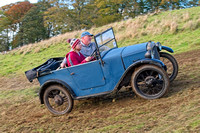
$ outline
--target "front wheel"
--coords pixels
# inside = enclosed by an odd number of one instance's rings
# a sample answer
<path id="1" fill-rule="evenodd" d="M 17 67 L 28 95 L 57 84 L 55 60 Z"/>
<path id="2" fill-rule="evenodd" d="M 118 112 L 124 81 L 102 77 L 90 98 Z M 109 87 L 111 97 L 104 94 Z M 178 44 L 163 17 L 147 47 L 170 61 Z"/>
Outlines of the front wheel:
<path id="1" fill-rule="evenodd" d="M 45 106 L 47 107 L 50 112 L 56 115 L 62 115 L 66 113 L 68 113 L 72 110 L 73 106 L 73 100 L 71 96 L 68 91 L 64 88 L 58 85 L 52 85 L 50 86 L 45 90 L 43 98 Z"/>
<path id="2" fill-rule="evenodd" d="M 157 66 L 153 65 L 144 65 L 136 69 L 132 75 L 131 80 L 131 85 L 133 89 L 133 90 L 136 94 L 142 98 L 147 99 L 156 99 L 162 97 L 168 91 L 169 85 L 169 78 L 166 72 L 161 68 Z"/>
<path id="3" fill-rule="evenodd" d="M 175 79 L 178 73 L 178 64 L 176 60 L 173 56 L 169 54 L 164 52 L 160 52 L 160 59 L 167 67 L 167 73 L 171 82 Z"/>

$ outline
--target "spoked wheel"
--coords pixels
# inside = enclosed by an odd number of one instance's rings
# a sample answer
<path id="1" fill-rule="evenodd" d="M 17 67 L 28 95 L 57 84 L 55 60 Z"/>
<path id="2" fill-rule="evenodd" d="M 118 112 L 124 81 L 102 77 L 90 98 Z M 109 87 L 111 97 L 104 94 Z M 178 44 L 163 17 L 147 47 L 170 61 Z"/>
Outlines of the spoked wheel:
<path id="1" fill-rule="evenodd" d="M 157 66 L 153 65 L 144 65 L 140 67 L 132 74 L 131 81 L 131 85 L 133 89 L 134 92 L 139 96 L 145 99 L 154 99 L 162 97 L 168 90 L 169 86 L 169 78 L 166 72 L 161 68 Z"/>
<path id="2" fill-rule="evenodd" d="M 56 115 L 62 115 L 66 113 L 69 113 L 72 109 L 73 105 L 73 101 L 71 96 L 68 91 L 64 88 L 58 85 L 53 85 L 51 86 L 50 86 L 45 90 L 44 95 L 43 97 L 45 106 L 47 107 L 50 112 Z"/>
<path id="3" fill-rule="evenodd" d="M 164 52 L 160 52 L 160 59 L 167 67 L 167 73 L 169 77 L 170 81 L 173 81 L 176 77 L 178 73 L 178 64 L 176 60 L 173 56 L 169 54 Z"/>

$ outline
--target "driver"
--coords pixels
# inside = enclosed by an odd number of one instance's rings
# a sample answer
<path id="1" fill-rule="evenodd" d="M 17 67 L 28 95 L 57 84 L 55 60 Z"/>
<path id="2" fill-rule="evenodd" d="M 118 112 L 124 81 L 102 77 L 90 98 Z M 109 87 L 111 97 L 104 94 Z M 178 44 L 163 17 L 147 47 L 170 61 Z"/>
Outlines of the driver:
<path id="1" fill-rule="evenodd" d="M 82 49 L 79 51 L 86 57 L 87 57 L 91 55 L 96 48 L 95 42 L 91 42 L 93 34 L 92 34 L 87 31 L 86 31 L 82 33 L 81 36 L 81 41 Z M 66 67 L 67 62 L 66 58 L 66 56 L 60 66 L 62 68 Z"/>
<path id="2" fill-rule="evenodd" d="M 81 36 L 81 40 L 82 48 L 80 52 L 86 57 L 90 56 L 96 48 L 95 42 L 91 42 L 93 34 L 90 33 L 86 31 L 82 33 Z"/>
<path id="3" fill-rule="evenodd" d="M 65 58 L 67 59 L 67 62 L 68 66 L 71 66 L 80 64 L 88 62 L 93 59 L 91 58 L 93 57 L 88 56 L 90 57 L 86 57 L 80 52 L 82 48 L 82 45 L 79 39 L 75 39 L 75 38 L 73 39 L 68 39 L 68 41 L 70 44 L 72 48 L 72 50 L 67 54 Z"/>

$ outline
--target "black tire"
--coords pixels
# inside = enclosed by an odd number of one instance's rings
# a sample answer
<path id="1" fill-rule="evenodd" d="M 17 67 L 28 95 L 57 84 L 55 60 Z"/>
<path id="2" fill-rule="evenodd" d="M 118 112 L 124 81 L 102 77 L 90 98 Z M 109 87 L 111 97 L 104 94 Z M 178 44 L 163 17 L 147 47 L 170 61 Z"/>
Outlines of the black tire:
<path id="1" fill-rule="evenodd" d="M 169 82 L 170 84 L 169 78 L 166 72 L 161 68 L 157 66 L 153 65 L 146 64 L 148 65 L 144 65 L 136 69 L 133 73 L 131 79 L 131 85 L 133 90 L 136 94 L 137 95 L 142 98 L 147 99 L 156 99 L 161 97 L 167 93 L 169 86 Z"/>
<path id="2" fill-rule="evenodd" d="M 167 73 L 169 77 L 171 83 L 174 79 L 175 79 L 178 73 L 178 64 L 176 60 L 173 56 L 169 54 L 164 52 L 160 52 L 160 59 L 167 67 Z"/>
<path id="3" fill-rule="evenodd" d="M 68 113 L 72 110 L 73 106 L 73 100 L 69 92 L 64 88 L 58 85 L 52 85 L 50 86 L 45 90 L 43 98 L 44 102 L 45 105 L 50 112 L 56 115 L 62 115 L 66 113 Z"/>

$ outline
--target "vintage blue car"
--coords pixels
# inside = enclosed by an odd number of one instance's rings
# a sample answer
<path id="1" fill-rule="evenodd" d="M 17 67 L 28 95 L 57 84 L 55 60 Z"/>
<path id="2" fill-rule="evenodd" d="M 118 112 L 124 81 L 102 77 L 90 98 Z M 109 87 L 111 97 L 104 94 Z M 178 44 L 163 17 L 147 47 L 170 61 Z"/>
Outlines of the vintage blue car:
<path id="1" fill-rule="evenodd" d="M 135 94 L 145 99 L 154 99 L 159 98 L 166 94 L 169 88 L 170 81 L 174 80 L 178 72 L 178 65 L 174 57 L 166 52 L 161 52 L 162 48 L 170 52 L 174 52 L 171 48 L 163 46 L 158 42 L 158 43 L 151 42 L 151 41 L 140 44 L 133 45 L 125 47 L 118 48 L 112 27 L 105 31 L 94 36 L 95 43 L 97 48 L 92 54 L 91 56 L 95 56 L 96 60 L 87 63 L 61 69 L 59 69 L 60 64 L 64 58 L 52 58 L 43 64 L 35 68 L 25 72 L 25 73 L 30 82 L 36 77 L 41 85 L 39 93 L 40 102 L 45 105 L 51 113 L 58 115 L 68 113 L 72 110 L 74 101 L 75 100 L 105 95 L 110 93 L 119 91 L 122 86 L 131 86 Z M 166 59 L 172 64 L 168 67 L 172 67 L 172 71 L 168 73 L 168 69 L 166 65 L 160 60 L 162 58 Z"/>

